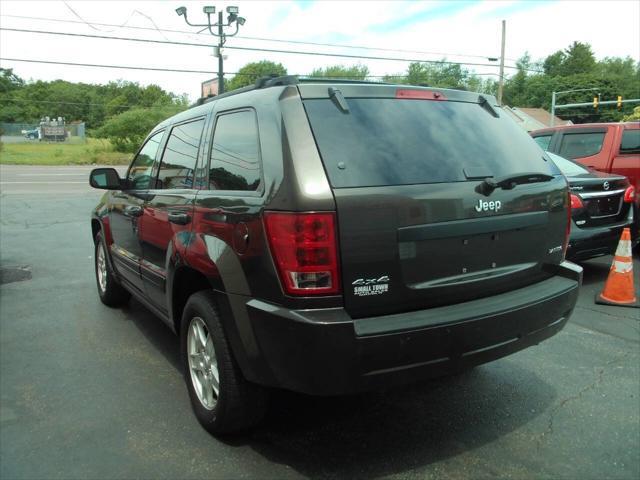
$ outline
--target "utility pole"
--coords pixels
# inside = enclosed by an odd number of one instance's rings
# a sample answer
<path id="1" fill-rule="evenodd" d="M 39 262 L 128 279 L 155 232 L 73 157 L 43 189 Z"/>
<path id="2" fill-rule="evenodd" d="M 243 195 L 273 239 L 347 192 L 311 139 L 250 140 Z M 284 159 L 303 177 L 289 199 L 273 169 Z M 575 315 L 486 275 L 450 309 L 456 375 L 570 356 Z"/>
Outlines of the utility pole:
<path id="1" fill-rule="evenodd" d="M 504 71 L 505 51 L 506 29 L 506 20 L 502 20 L 502 28 L 501 51 L 500 63 L 499 80 L 497 100 L 499 105 L 502 105 L 502 101 L 504 84 Z"/>
<path id="2" fill-rule="evenodd" d="M 221 10 L 218 14 L 218 52 L 217 50 L 218 57 L 218 90 L 219 94 L 224 93 L 224 78 L 223 61 L 223 57 L 222 48 L 225 40 L 223 30 L 223 13 Z"/>
<path id="3" fill-rule="evenodd" d="M 218 37 L 218 46 L 214 48 L 214 53 L 218 58 L 218 94 L 224 93 L 224 81 L 223 58 L 222 49 L 226 41 L 227 37 L 235 36 L 238 32 L 240 27 L 246 22 L 245 18 L 238 16 L 239 10 L 237 6 L 229 6 L 225 9 L 228 14 L 227 23 L 224 22 L 224 15 L 222 10 L 218 12 L 218 23 L 211 23 L 211 17 L 216 11 L 216 7 L 212 6 L 204 6 L 203 11 L 207 16 L 207 24 L 191 24 L 187 18 L 187 8 L 182 6 L 175 10 L 178 16 L 183 16 L 186 23 L 191 26 L 198 27 L 204 27 L 198 33 L 208 30 L 214 36 Z M 235 23 L 235 31 L 232 33 L 224 33 L 224 27 L 230 26 Z M 217 32 L 213 31 L 213 27 L 217 27 Z"/>

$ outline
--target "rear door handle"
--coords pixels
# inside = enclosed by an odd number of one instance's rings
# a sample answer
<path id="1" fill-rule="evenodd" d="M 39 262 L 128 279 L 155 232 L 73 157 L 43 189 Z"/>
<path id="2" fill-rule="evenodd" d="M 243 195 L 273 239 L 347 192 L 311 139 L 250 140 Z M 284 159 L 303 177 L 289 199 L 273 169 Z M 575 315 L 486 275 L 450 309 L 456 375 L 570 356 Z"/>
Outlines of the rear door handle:
<path id="1" fill-rule="evenodd" d="M 191 222 L 191 218 L 188 214 L 184 213 L 183 213 L 172 212 L 168 213 L 168 218 L 169 222 L 180 225 L 185 225 Z"/>
<path id="2" fill-rule="evenodd" d="M 138 206 L 128 206 L 124 208 L 124 215 L 131 217 L 138 217 L 142 215 L 143 211 L 142 207 Z"/>

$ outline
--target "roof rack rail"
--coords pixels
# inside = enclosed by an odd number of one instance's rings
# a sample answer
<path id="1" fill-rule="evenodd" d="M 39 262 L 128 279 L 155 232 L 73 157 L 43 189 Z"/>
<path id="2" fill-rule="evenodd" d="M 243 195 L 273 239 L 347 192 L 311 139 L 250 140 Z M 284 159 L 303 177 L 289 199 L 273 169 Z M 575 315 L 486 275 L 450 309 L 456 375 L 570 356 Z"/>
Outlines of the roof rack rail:
<path id="1" fill-rule="evenodd" d="M 388 82 L 382 82 L 366 80 L 359 80 L 319 77 L 305 77 L 293 75 L 279 76 L 271 75 L 258 78 L 254 84 L 230 91 L 224 93 L 219 95 L 211 95 L 198 99 L 190 108 L 201 105 L 223 98 L 258 89 L 263 89 L 276 86 L 292 85 L 296 85 L 300 83 L 328 83 L 359 84 L 390 85 Z"/>
<path id="2" fill-rule="evenodd" d="M 362 84 L 385 85 L 390 85 L 390 83 L 370 80 L 357 80 L 345 78 L 332 77 L 334 78 L 326 77 L 308 77 L 299 77 L 298 80 L 301 83 L 331 83 L 354 84 Z"/>
<path id="3" fill-rule="evenodd" d="M 298 77 L 294 75 L 280 76 L 273 75 L 269 76 L 265 76 L 258 78 L 254 84 L 226 92 L 219 95 L 210 95 L 206 97 L 201 97 L 192 105 L 189 108 L 202 105 L 218 99 L 227 97 L 254 90 L 267 88 L 275 86 L 292 85 L 298 84 Z"/>

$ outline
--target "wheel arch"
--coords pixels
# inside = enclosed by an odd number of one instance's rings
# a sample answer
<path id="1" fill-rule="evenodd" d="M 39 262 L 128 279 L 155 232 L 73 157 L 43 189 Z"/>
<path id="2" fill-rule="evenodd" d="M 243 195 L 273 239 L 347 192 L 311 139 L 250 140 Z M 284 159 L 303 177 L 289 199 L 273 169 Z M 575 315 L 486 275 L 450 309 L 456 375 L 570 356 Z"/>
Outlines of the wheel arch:
<path id="1" fill-rule="evenodd" d="M 92 239 L 94 240 L 94 244 L 96 242 L 96 238 L 98 233 L 102 230 L 102 226 L 100 222 L 97 218 L 93 218 L 91 219 Z"/>
<path id="2" fill-rule="evenodd" d="M 170 277 L 170 283 L 167 285 L 169 309 L 172 325 L 177 334 L 180 332 L 180 325 L 184 308 L 189 297 L 195 293 L 204 290 L 213 290 L 214 287 L 210 281 L 204 274 L 189 266 L 185 265 L 181 265 L 174 269 Z"/>

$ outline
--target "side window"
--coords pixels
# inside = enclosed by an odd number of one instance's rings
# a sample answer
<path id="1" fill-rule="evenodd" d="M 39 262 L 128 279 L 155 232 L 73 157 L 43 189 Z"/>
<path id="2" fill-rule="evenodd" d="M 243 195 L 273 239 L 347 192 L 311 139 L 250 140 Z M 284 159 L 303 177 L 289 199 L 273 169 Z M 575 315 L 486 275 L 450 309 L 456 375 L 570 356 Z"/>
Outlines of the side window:
<path id="1" fill-rule="evenodd" d="M 210 157 L 209 188 L 213 190 L 254 191 L 259 187 L 261 179 L 260 156 L 259 141 L 255 111 L 247 110 L 222 115 L 217 118 Z"/>
<path id="2" fill-rule="evenodd" d="M 163 154 L 162 160 L 160 165 L 156 188 L 161 189 L 189 189 L 194 188 L 194 173 L 196 166 L 200 141 L 205 119 L 198 120 L 176 126 L 172 129 Z"/>
<path id="3" fill-rule="evenodd" d="M 605 132 L 581 133 L 565 133 L 563 135 L 560 147 L 559 154 L 564 157 L 572 159 L 576 158 L 585 157 L 597 154 L 602 148 L 605 135 Z"/>
<path id="4" fill-rule="evenodd" d="M 551 141 L 552 136 L 551 134 L 549 135 L 542 135 L 534 137 L 535 142 L 544 150 L 547 151 L 549 147 L 549 145 Z"/>
<path id="5" fill-rule="evenodd" d="M 145 189 L 149 188 L 152 172 L 153 165 L 164 131 L 160 131 L 150 137 L 134 159 L 128 170 L 127 176 L 128 184 L 131 189 Z"/>
<path id="6" fill-rule="evenodd" d="M 640 154 L 640 129 L 627 129 L 623 131 L 620 149 L 620 154 Z"/>

